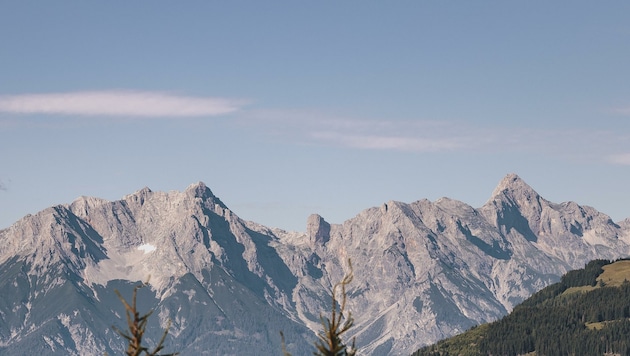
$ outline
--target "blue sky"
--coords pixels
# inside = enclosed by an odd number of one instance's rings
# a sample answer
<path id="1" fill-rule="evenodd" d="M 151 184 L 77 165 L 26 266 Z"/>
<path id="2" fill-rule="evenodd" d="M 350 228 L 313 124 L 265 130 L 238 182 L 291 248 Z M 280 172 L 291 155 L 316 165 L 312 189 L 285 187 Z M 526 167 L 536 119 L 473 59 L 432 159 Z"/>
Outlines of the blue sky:
<path id="1" fill-rule="evenodd" d="M 393 200 L 409 202 L 446 196 L 480 207 L 504 175 L 516 172 L 546 199 L 558 202 L 571 200 L 597 208 L 618 221 L 630 216 L 630 2 L 614 1 L 579 1 L 345 1 L 341 2 L 253 1 L 140 1 L 126 2 L 48 1 L 2 1 L 0 14 L 0 228 L 7 227 L 24 215 L 86 195 L 114 200 L 147 186 L 154 190 L 180 190 L 202 180 L 240 217 L 274 227 L 303 231 L 308 214 L 319 213 L 329 222 L 340 223 L 367 208 Z"/>

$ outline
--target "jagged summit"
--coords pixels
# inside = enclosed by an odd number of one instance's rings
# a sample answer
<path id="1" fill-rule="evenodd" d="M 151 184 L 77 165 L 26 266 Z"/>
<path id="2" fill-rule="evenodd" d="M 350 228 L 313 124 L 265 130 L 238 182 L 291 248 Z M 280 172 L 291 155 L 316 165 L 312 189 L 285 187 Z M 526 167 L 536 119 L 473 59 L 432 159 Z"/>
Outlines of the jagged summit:
<path id="1" fill-rule="evenodd" d="M 76 199 L 70 204 L 65 206 L 79 216 L 83 217 L 88 215 L 88 212 L 95 207 L 103 205 L 109 203 L 109 201 L 105 199 L 95 197 L 85 196 L 81 196 Z"/>
<path id="2" fill-rule="evenodd" d="M 538 193 L 530 186 L 520 177 L 517 174 L 511 173 L 504 177 L 494 190 L 490 199 L 491 200 L 499 196 L 506 195 L 515 195 L 515 193 L 521 194 L 525 194 L 531 196 L 538 196 Z"/>
<path id="3" fill-rule="evenodd" d="M 131 194 L 126 195 L 121 199 L 125 200 L 129 200 L 133 201 L 138 202 L 141 204 L 145 203 L 144 202 L 153 192 L 150 188 L 146 187 L 143 188 Z"/>
<path id="4" fill-rule="evenodd" d="M 311 242 L 317 244 L 324 244 L 329 241 L 330 237 L 330 233 L 331 227 L 329 223 L 324 220 L 321 216 L 316 214 L 313 214 L 308 217 L 307 222 L 307 234 Z"/>
<path id="5" fill-rule="evenodd" d="M 541 213 L 545 206 L 549 206 L 550 202 L 541 197 L 536 191 L 517 175 L 512 173 L 507 175 L 494 190 L 492 196 L 481 209 L 487 213 L 491 211 L 501 214 L 502 211 L 517 210 L 531 221 L 535 220 L 539 220 Z"/>
<path id="6" fill-rule="evenodd" d="M 199 198 L 203 200 L 209 200 L 223 208 L 230 210 L 217 196 L 216 197 L 209 187 L 204 183 L 200 181 L 199 182 L 189 185 L 186 189 L 184 193 L 189 195 L 195 198 Z"/>
<path id="7" fill-rule="evenodd" d="M 210 188 L 203 182 L 199 181 L 188 186 L 185 191 L 187 192 L 191 192 L 195 194 L 195 196 L 203 198 L 206 197 L 211 197 L 215 198 L 216 197 L 212 192 Z"/>

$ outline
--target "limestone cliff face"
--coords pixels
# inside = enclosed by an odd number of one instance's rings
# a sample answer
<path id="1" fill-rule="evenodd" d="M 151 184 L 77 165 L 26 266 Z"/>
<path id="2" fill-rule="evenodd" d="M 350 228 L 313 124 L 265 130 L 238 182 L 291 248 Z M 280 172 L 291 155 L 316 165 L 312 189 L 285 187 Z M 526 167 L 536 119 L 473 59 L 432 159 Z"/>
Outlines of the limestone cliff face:
<path id="1" fill-rule="evenodd" d="M 324 244 L 328 242 L 330 238 L 330 224 L 327 222 L 320 216 L 316 214 L 312 214 L 307 220 L 307 224 L 306 229 L 308 237 L 310 242 L 315 245 L 319 245 Z"/>
<path id="2" fill-rule="evenodd" d="M 193 184 L 182 192 L 152 192 L 148 187 L 114 202 L 83 196 L 70 204 L 57 206 L 24 218 L 0 233 L 0 290 L 5 291 L 0 306 L 0 353 L 32 352 L 91 355 L 122 352 L 123 343 L 108 328 L 113 324 L 121 325 L 115 315 L 122 313 L 112 289 L 130 290 L 134 282 L 150 278 L 151 290 L 146 299 L 156 311 L 155 318 L 164 327 L 169 319 L 173 320 L 169 345 L 185 354 L 245 354 L 255 348 L 259 354 L 278 354 L 280 348 L 279 331 L 283 330 L 293 354 L 308 354 L 321 313 L 330 309 L 330 289 L 348 270 L 347 259 L 353 260 L 355 279 L 349 289 L 348 307 L 357 321 L 351 330 L 364 354 L 381 355 L 409 354 L 420 346 L 467 329 L 474 324 L 497 319 L 534 292 L 559 279 L 562 274 L 595 258 L 613 259 L 630 255 L 630 218 L 615 224 L 607 215 L 572 202 L 557 204 L 543 199 L 517 175 L 509 175 L 501 181 L 486 204 L 478 209 L 448 198 L 405 203 L 392 201 L 363 211 L 343 224 L 330 224 L 317 214 L 307 218 L 306 233 L 285 231 L 242 220 L 202 183 Z M 159 335 L 159 324 L 150 335 Z"/>

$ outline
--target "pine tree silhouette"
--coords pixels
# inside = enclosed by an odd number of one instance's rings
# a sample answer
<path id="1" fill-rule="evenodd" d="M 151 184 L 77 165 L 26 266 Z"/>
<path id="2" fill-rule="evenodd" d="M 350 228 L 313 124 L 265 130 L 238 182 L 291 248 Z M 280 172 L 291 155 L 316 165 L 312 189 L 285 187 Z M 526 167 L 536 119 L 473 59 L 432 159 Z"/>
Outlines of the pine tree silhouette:
<path id="1" fill-rule="evenodd" d="M 332 291 L 332 305 L 330 318 L 319 316 L 324 330 L 318 334 L 318 339 L 315 344 L 317 350 L 313 355 L 320 356 L 356 356 L 355 340 L 353 339 L 351 348 L 343 342 L 341 336 L 353 326 L 354 320 L 350 312 L 344 317 L 346 310 L 346 303 L 347 299 L 346 286 L 352 282 L 353 278 L 353 270 L 351 260 L 348 258 L 349 271 L 341 281 L 334 285 Z M 337 288 L 341 288 L 341 302 L 338 308 L 337 292 Z"/>
<path id="2" fill-rule="evenodd" d="M 341 335 L 348 331 L 354 325 L 354 319 L 349 311 L 344 319 L 347 297 L 346 286 L 352 282 L 353 278 L 353 267 L 350 259 L 348 259 L 349 271 L 340 282 L 336 283 L 332 289 L 332 300 L 331 317 L 329 318 L 320 315 L 323 331 L 318 333 L 318 339 L 315 343 L 316 350 L 313 354 L 316 356 L 356 356 L 357 351 L 355 345 L 355 340 L 353 339 L 351 347 L 346 346 L 342 340 Z M 292 356 L 286 349 L 284 334 L 280 331 L 283 356 Z M 338 303 L 337 296 L 337 289 L 341 287 L 341 304 Z"/>
<path id="3" fill-rule="evenodd" d="M 128 347 L 126 353 L 127 356 L 141 356 L 142 354 L 150 356 L 175 356 L 179 353 L 161 354 L 157 353 L 164 348 L 163 344 L 170 328 L 171 321 L 169 320 L 168 324 L 160 340 L 155 348 L 150 352 L 148 347 L 142 345 L 142 341 L 145 331 L 147 322 L 149 317 L 153 312 L 151 309 L 147 314 L 141 316 L 137 310 L 136 303 L 137 291 L 141 288 L 145 287 L 149 282 L 135 286 L 133 292 L 131 305 L 124 299 L 118 290 L 114 290 L 118 297 L 125 307 L 128 327 L 128 331 L 123 331 L 113 325 L 113 329 L 120 335 L 128 341 Z"/>

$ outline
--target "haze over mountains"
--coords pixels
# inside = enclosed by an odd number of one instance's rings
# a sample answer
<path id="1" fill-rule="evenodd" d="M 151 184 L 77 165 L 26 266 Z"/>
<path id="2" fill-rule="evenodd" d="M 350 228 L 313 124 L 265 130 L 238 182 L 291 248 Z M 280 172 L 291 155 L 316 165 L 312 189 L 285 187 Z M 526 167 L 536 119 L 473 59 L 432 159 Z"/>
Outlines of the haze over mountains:
<path id="1" fill-rule="evenodd" d="M 447 198 L 406 203 L 392 201 L 366 210 L 341 224 L 330 224 L 318 215 L 309 216 L 305 233 L 285 231 L 242 220 L 202 183 L 192 185 L 182 192 L 152 192 L 148 187 L 114 202 L 84 196 L 69 204 L 52 207 L 22 219 L 0 233 L 0 353 L 16 355 L 34 353 L 96 355 L 121 353 L 125 342 L 111 330 L 111 325 L 124 326 L 124 312 L 112 289 L 116 288 L 128 296 L 135 282 L 150 278 L 151 290 L 142 291 L 139 305 L 155 309 L 150 337 L 155 340 L 170 317 L 172 324 L 166 351 L 180 351 L 182 355 L 203 354 L 280 354 L 279 331 L 283 331 L 293 355 L 310 354 L 320 314 L 329 310 L 329 290 L 347 271 L 347 258 L 353 261 L 355 277 L 349 289 L 348 310 L 352 312 L 356 323 L 351 330 L 363 354 L 380 355 L 410 354 L 421 346 L 462 331 L 471 326 L 500 318 L 532 293 L 556 281 L 568 270 L 580 268 L 593 259 L 613 259 L 630 256 L 630 218 L 616 223 L 598 210 L 571 202 L 557 204 L 545 200 L 515 174 L 509 174 L 499 184 L 485 205 L 478 208 Z"/>

